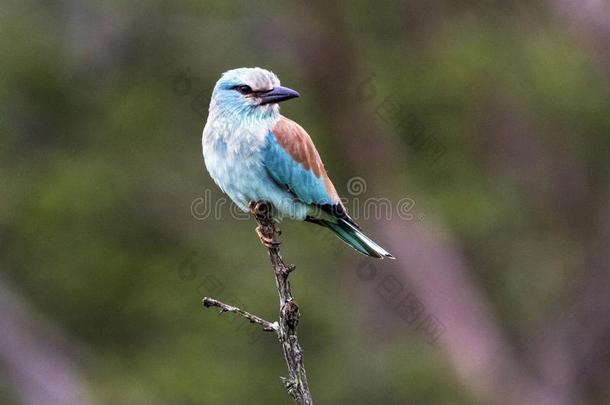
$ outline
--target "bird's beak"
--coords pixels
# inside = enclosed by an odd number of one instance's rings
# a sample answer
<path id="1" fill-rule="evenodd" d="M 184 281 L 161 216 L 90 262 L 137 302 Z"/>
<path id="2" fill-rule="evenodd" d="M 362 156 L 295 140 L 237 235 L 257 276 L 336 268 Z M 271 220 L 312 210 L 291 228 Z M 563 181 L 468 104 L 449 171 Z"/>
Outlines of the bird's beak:
<path id="1" fill-rule="evenodd" d="M 280 86 L 277 86 L 270 90 L 261 94 L 260 96 L 261 100 L 262 100 L 260 104 L 263 105 L 271 103 L 276 103 L 290 99 L 295 98 L 300 96 L 300 94 L 292 89 Z"/>

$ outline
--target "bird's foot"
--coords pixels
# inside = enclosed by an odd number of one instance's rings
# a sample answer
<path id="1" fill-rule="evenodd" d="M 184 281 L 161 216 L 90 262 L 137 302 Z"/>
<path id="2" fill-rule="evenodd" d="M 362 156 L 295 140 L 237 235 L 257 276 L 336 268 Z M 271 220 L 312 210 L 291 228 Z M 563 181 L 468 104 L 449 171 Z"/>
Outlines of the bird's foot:
<path id="1" fill-rule="evenodd" d="M 255 229 L 262 244 L 269 249 L 278 248 L 281 243 L 274 238 L 281 232 L 275 226 L 270 204 L 266 202 L 258 202 L 250 201 L 248 207 L 251 212 L 256 218 L 259 224 Z"/>
<path id="2" fill-rule="evenodd" d="M 262 220 L 268 221 L 272 219 L 272 213 L 270 204 L 266 202 L 262 201 L 257 202 L 251 201 L 247 204 L 250 211 L 257 219 Z"/>
<path id="3" fill-rule="evenodd" d="M 276 241 L 273 237 L 270 237 L 265 234 L 264 229 L 262 225 L 258 225 L 255 229 L 260 240 L 262 244 L 266 247 L 270 249 L 279 247 L 280 246 L 280 242 Z"/>

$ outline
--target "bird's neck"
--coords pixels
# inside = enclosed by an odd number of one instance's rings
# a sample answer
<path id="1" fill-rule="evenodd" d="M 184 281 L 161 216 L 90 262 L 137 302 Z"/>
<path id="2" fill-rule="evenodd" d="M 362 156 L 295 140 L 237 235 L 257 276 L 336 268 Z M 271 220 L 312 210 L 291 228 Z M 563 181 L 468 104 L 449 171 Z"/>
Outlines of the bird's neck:
<path id="1" fill-rule="evenodd" d="M 239 139 L 252 138 L 251 141 L 259 140 L 263 142 L 269 130 L 272 129 L 280 118 L 279 107 L 276 105 L 263 111 L 246 111 L 230 110 L 219 108 L 210 108 L 210 111 L 204 132 L 204 140 L 209 142 L 220 141 L 230 143 Z"/>

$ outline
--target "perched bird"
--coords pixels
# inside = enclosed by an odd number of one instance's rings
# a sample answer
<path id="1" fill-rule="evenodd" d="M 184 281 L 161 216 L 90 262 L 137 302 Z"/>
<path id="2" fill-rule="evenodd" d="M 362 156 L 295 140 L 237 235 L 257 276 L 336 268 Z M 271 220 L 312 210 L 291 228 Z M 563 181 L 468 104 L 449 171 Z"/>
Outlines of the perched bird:
<path id="1" fill-rule="evenodd" d="M 207 170 L 215 182 L 242 210 L 248 211 L 251 203 L 263 201 L 272 204 L 275 220 L 285 216 L 298 220 L 304 220 L 328 228 L 349 245 L 361 253 L 376 258 L 395 258 L 364 234 L 348 214 L 327 174 L 319 155 L 309 135 L 300 125 L 280 114 L 278 103 L 300 96 L 296 91 L 281 86 L 278 77 L 270 71 L 260 68 L 240 68 L 225 72 L 215 85 L 211 99 L 208 118 L 203 132 L 202 143 L 204 160 Z M 262 243 L 268 243 L 263 238 L 260 233 Z"/>

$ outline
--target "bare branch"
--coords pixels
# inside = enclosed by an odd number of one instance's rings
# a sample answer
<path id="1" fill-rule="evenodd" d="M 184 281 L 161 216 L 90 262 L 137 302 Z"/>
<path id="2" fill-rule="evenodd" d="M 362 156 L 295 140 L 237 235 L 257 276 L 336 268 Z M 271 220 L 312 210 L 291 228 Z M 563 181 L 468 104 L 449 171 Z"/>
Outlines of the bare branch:
<path id="1" fill-rule="evenodd" d="M 262 326 L 264 331 L 278 331 L 278 323 L 274 322 L 272 323 L 237 307 L 232 306 L 212 298 L 204 297 L 202 302 L 205 308 L 214 307 L 222 308 L 220 314 L 225 312 L 229 312 L 237 314 L 247 319 L 252 323 L 258 324 Z"/>
<path id="2" fill-rule="evenodd" d="M 288 377 L 280 377 L 290 395 L 298 405 L 312 405 L 313 401 L 309 388 L 303 360 L 303 351 L 298 341 L 297 328 L 300 316 L 299 308 L 292 295 L 288 279 L 289 275 L 296 267 L 285 264 L 281 256 L 279 247 L 281 243 L 276 239 L 280 232 L 273 219 L 271 206 L 266 202 L 250 203 L 250 209 L 259 224 L 256 231 L 263 245 L 267 247 L 271 263 L 273 268 L 280 301 L 279 321 L 271 323 L 242 309 L 223 303 L 215 299 L 204 297 L 203 302 L 204 307 L 216 307 L 221 309 L 221 313 L 226 312 L 231 312 L 246 318 L 251 322 L 261 325 L 265 331 L 275 331 L 281 344 L 288 370 Z"/>
<path id="3" fill-rule="evenodd" d="M 294 266 L 285 264 L 281 256 L 279 247 L 280 243 L 276 240 L 279 232 L 272 217 L 272 209 L 268 203 L 259 203 L 250 205 L 258 223 L 257 232 L 262 242 L 268 249 L 271 262 L 273 267 L 280 300 L 280 308 L 278 337 L 283 349 L 285 359 L 290 376 L 282 379 L 289 393 L 298 405 L 309 405 L 313 403 L 306 376 L 303 359 L 303 351 L 298 341 L 297 328 L 300 316 L 299 308 L 291 293 L 290 286 L 288 279 L 290 273 L 295 270 Z"/>

